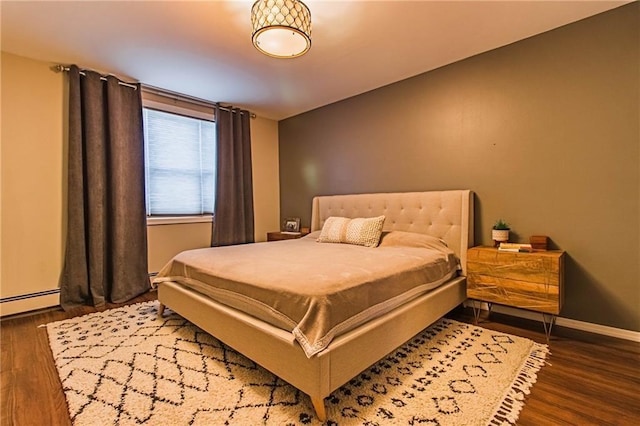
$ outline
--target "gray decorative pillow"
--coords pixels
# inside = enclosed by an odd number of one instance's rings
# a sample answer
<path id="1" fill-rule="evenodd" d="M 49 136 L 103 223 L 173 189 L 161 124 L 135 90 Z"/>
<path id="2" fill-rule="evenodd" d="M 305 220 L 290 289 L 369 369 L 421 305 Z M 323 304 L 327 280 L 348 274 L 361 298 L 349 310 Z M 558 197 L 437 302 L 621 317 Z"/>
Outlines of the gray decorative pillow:
<path id="1" fill-rule="evenodd" d="M 382 232 L 385 216 L 380 216 L 371 218 L 355 218 L 351 219 L 342 217 L 329 217 L 325 222 L 317 241 L 331 243 L 343 243 L 366 246 L 367 247 L 376 247 L 379 243 Z"/>

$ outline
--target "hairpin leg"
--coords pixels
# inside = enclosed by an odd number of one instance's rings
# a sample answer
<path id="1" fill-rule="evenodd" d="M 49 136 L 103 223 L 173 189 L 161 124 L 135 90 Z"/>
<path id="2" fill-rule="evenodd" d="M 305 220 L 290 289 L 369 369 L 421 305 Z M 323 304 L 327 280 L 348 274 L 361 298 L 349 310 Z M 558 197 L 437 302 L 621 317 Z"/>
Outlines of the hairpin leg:
<path id="1" fill-rule="evenodd" d="M 547 343 L 549 343 L 550 338 L 553 325 L 555 324 L 556 316 L 552 314 L 550 314 L 542 313 L 543 319 L 543 324 L 545 332 Z"/>
<path id="2" fill-rule="evenodd" d="M 479 321 L 481 312 L 481 308 L 482 302 L 480 301 L 477 302 L 481 304 L 477 308 L 476 306 L 476 300 L 471 300 L 472 310 L 473 308 L 474 319 L 474 323 L 477 325 Z M 492 307 L 493 303 L 489 302 L 487 302 L 488 308 L 488 313 L 490 314 Z"/>

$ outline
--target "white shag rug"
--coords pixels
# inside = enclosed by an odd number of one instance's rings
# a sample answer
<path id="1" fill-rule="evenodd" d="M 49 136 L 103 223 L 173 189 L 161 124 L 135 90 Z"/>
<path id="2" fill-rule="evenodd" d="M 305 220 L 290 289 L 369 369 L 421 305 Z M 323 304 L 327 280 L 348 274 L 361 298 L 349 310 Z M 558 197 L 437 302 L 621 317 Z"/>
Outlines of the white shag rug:
<path id="1" fill-rule="evenodd" d="M 321 425 L 307 396 L 169 310 L 161 320 L 157 316 L 157 302 L 147 302 L 48 324 L 49 341 L 74 425 L 314 425 Z M 441 319 L 392 353 L 332 393 L 325 401 L 329 425 L 490 425 L 515 424 L 524 402 L 548 353 L 548 347 L 526 339 L 447 319 Z"/>

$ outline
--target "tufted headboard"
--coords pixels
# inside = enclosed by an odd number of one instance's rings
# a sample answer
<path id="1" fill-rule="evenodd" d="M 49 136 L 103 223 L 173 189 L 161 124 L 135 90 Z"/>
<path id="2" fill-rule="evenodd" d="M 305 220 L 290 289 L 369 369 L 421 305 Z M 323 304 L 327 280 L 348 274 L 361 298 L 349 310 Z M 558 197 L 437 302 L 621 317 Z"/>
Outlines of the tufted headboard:
<path id="1" fill-rule="evenodd" d="M 460 259 L 464 275 L 466 275 L 466 256 L 467 248 L 473 246 L 473 193 L 469 190 L 450 190 L 444 191 L 339 195 L 314 197 L 312 207 L 311 231 L 321 230 L 326 219 L 331 216 L 349 217 L 347 218 L 385 216 L 384 231 L 395 230 L 427 234 L 444 240 Z"/>

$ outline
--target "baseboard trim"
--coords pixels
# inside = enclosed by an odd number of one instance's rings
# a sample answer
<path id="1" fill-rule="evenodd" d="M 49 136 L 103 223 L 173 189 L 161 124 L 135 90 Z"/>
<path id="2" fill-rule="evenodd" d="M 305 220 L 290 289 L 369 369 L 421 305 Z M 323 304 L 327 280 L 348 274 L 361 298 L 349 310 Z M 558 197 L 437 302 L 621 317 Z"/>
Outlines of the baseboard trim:
<path id="1" fill-rule="evenodd" d="M 640 332 L 623 329 L 566 318 L 561 317 L 557 317 L 555 325 L 559 326 L 587 332 L 627 340 L 636 342 L 640 342 Z M 540 313 L 494 304 L 491 311 L 503 314 L 536 321 L 541 321 L 541 315 Z M 481 302 L 481 309 L 488 311 L 488 306 L 486 302 Z M 469 301 L 465 301 L 465 306 L 471 307 Z"/>

